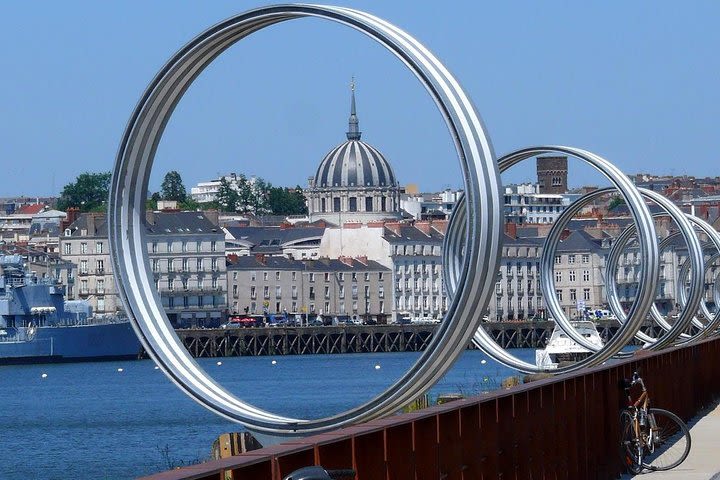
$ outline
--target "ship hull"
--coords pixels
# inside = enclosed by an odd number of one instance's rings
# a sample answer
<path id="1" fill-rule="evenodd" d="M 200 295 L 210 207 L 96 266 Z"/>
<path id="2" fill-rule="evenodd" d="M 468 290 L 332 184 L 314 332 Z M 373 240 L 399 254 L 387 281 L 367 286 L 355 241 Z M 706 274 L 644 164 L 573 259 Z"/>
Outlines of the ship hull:
<path id="1" fill-rule="evenodd" d="M 15 342 L 0 342 L 0 365 L 9 364 L 51 363 L 66 362 L 113 360 L 138 358 L 140 351 L 140 344 L 129 322 L 121 322 L 85 325 L 63 326 L 49 326 L 39 327 L 31 340 Z"/>

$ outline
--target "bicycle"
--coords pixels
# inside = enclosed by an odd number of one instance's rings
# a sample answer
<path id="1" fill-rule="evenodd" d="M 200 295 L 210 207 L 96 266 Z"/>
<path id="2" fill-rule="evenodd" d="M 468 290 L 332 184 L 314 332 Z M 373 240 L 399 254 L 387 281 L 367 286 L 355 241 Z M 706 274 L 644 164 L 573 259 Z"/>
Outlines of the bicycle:
<path id="1" fill-rule="evenodd" d="M 355 479 L 356 473 L 353 469 L 327 470 L 320 466 L 312 466 L 310 467 L 305 467 L 294 471 L 282 479 L 285 480 L 331 480 L 336 479 L 340 480 L 345 479 Z"/>
<path id="2" fill-rule="evenodd" d="M 691 445 L 691 439 L 688 427 L 677 415 L 664 409 L 650 408 L 650 398 L 644 383 L 638 372 L 634 372 L 632 380 L 623 380 L 623 387 L 628 397 L 628 406 L 622 410 L 620 419 L 622 436 L 621 445 L 621 451 L 626 468 L 632 473 L 637 474 L 644 470 L 659 471 L 669 470 L 679 465 L 687 458 Z M 633 401 L 630 391 L 634 385 L 640 385 L 642 392 L 638 399 Z"/>

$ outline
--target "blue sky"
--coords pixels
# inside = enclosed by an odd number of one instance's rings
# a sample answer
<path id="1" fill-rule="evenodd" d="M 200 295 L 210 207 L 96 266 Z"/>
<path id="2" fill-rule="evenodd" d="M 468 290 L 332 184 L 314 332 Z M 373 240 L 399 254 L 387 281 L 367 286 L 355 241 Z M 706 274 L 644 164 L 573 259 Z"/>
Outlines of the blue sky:
<path id="1" fill-rule="evenodd" d="M 627 173 L 646 172 L 718 176 L 720 92 L 720 28 L 720 2 L 414 2 L 358 1 L 337 3 L 367 10 L 404 28 L 436 53 L 463 84 L 485 121 L 497 154 L 535 144 L 564 144 L 585 148 L 605 156 Z M 184 97 L 169 124 L 158 151 L 151 189 L 157 189 L 163 174 L 172 168 L 181 172 L 187 186 L 232 171 L 258 175 L 277 185 L 305 185 L 326 152 L 343 140 L 347 125 L 350 77 L 356 77 L 358 109 L 363 139 L 380 149 L 391 162 L 401 183 L 416 183 L 425 191 L 461 185 L 460 171 L 445 125 L 424 90 L 397 60 L 361 34 L 330 22 L 302 19 L 267 28 L 232 47 L 203 73 Z M 217 22 L 260 3 L 241 1 L 189 2 L 64 2 L 6 2 L 0 22 L 0 60 L 0 160 L 4 166 L 0 184 L 0 196 L 56 194 L 81 172 L 110 170 L 125 124 L 143 90 L 166 60 L 188 40 Z M 533 180 L 534 166 L 525 164 L 512 170 L 506 181 Z M 580 185 L 589 178 L 579 170 L 571 170 L 570 184 Z"/>

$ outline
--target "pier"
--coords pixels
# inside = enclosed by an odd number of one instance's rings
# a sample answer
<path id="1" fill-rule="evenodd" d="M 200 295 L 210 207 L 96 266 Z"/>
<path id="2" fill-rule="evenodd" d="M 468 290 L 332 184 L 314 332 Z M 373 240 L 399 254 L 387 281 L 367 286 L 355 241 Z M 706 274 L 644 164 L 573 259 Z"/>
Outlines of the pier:
<path id="1" fill-rule="evenodd" d="M 291 327 L 264 327 L 221 329 L 182 329 L 175 332 L 193 357 L 214 357 L 315 354 L 400 352 L 424 351 L 438 326 L 431 324 L 406 324 L 401 325 L 358 325 Z M 490 322 L 482 325 L 502 348 L 543 348 L 552 333 L 555 324 L 551 321 L 536 322 Z M 600 336 L 606 341 L 619 329 L 619 323 L 614 320 L 602 320 L 596 323 Z M 650 325 L 645 330 L 649 333 Z"/>
<path id="2" fill-rule="evenodd" d="M 514 478 L 539 478 L 607 480 L 620 477 L 622 468 L 619 453 L 620 430 L 619 413 L 624 398 L 618 383 L 637 370 L 641 372 L 651 392 L 654 405 L 671 410 L 687 421 L 712 402 L 720 393 L 720 340 L 712 339 L 684 348 L 677 347 L 656 353 L 643 352 L 641 356 L 441 405 L 411 413 L 392 416 L 324 434 L 297 439 L 238 456 L 150 476 L 145 480 L 220 480 L 228 477 L 245 480 L 264 479 L 279 480 L 299 467 L 317 464 L 330 468 L 355 468 L 358 480 L 384 480 Z"/>

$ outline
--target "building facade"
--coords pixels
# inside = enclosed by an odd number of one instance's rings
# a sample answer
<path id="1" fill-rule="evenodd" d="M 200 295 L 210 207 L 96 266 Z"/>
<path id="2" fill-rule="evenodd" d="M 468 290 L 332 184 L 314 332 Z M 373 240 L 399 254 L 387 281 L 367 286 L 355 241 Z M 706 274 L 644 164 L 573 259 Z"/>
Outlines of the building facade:
<path id="1" fill-rule="evenodd" d="M 342 257 L 338 259 L 296 260 L 280 257 L 268 257 L 261 255 L 239 257 L 235 256 L 228 257 L 228 267 L 229 305 L 231 313 L 246 314 L 307 314 L 336 317 L 340 316 L 365 321 L 387 322 L 391 304 L 391 271 L 378 263 L 364 258 Z"/>
<path id="2" fill-rule="evenodd" d="M 220 324 L 227 308 L 227 282 L 224 246 L 224 236 L 220 228 L 209 220 L 204 214 L 196 212 L 148 212 L 146 225 L 148 236 L 148 257 L 155 284 L 169 319 L 174 326 L 182 327 Z M 122 310 L 115 285 L 109 252 L 106 217 L 100 214 L 83 214 L 66 229 L 60 240 L 61 258 L 77 265 L 76 281 L 67 285 L 70 298 L 88 299 L 97 314 L 113 314 Z"/>

